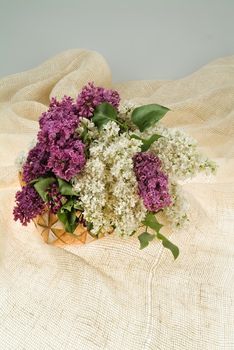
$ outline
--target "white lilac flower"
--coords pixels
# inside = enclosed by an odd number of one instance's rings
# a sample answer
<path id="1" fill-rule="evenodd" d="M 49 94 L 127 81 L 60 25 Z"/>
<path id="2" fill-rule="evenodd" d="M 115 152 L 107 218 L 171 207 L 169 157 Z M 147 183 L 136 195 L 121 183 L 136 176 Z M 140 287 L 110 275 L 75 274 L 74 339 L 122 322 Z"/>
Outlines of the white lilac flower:
<path id="1" fill-rule="evenodd" d="M 187 213 L 188 211 L 189 205 L 185 197 L 182 192 L 181 186 L 176 183 L 170 183 L 169 187 L 170 197 L 171 195 L 172 204 L 169 206 L 163 209 L 164 214 L 174 227 L 179 227 L 183 226 L 188 219 Z"/>
<path id="2" fill-rule="evenodd" d="M 132 123 L 131 118 L 132 113 L 134 109 L 138 107 L 140 105 L 137 105 L 130 101 L 126 100 L 124 103 L 119 106 L 119 118 L 125 122 L 130 130 L 135 130 L 136 128 L 136 126 Z"/>
<path id="3" fill-rule="evenodd" d="M 119 134 L 119 126 L 114 122 L 109 122 L 103 128 L 98 139 L 91 144 L 90 149 L 90 158 L 88 159 L 83 173 L 73 179 L 74 187 L 80 194 L 80 198 L 84 208 L 84 216 L 87 221 L 93 223 L 92 234 L 106 233 L 114 230 L 116 234 L 126 236 L 131 234 L 137 229 L 145 216 L 146 210 L 137 192 L 137 184 L 133 169 L 133 163 L 132 159 L 133 155 L 140 151 L 141 141 L 129 137 L 127 133 Z"/>
<path id="4" fill-rule="evenodd" d="M 98 130 L 94 123 L 90 120 L 87 118 L 81 118 L 79 122 L 79 126 L 76 130 L 80 135 L 86 130 L 89 135 L 89 137 L 90 139 L 94 139 L 98 137 Z"/>
<path id="5" fill-rule="evenodd" d="M 165 128 L 159 124 L 149 129 L 144 133 L 144 137 L 148 137 L 155 133 L 163 136 L 153 143 L 150 150 L 154 153 L 160 158 L 162 162 L 162 166 L 164 170 L 171 178 L 178 179 L 184 179 L 192 177 L 200 172 L 204 172 L 207 174 L 215 172 L 216 168 L 216 164 L 205 156 L 199 152 L 196 141 L 182 131 L 177 129 L 173 129 Z"/>
<path id="6" fill-rule="evenodd" d="M 134 109 L 140 105 L 137 105 L 131 101 L 130 100 L 126 100 L 121 104 L 120 104 L 119 108 L 119 112 L 120 114 L 124 114 L 126 115 L 131 114 Z"/>

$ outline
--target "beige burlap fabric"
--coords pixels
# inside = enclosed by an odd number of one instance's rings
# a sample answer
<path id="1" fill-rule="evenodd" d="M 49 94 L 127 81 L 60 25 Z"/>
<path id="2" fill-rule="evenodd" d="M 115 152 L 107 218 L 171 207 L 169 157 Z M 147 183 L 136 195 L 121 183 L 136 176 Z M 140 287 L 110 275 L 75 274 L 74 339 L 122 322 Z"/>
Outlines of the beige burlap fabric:
<path id="1" fill-rule="evenodd" d="M 33 70 L 4 78 L 0 82 L 1 151 L 0 228 L 0 350 L 149 350 L 207 350 L 234 349 L 234 167 L 234 56 L 214 61 L 188 77 L 175 81 L 141 81 L 112 85 L 110 71 L 104 59 L 98 53 L 81 50 L 70 50 L 55 57 Z M 137 239 L 124 240 L 108 237 L 83 246 L 62 249 L 45 245 L 32 224 L 25 228 L 14 222 L 11 215 L 15 192 L 19 187 L 14 160 L 18 152 L 25 148 L 37 131 L 39 114 L 46 110 L 50 96 L 61 97 L 65 94 L 74 96 L 87 81 L 93 81 L 97 84 L 118 88 L 123 99 L 132 99 L 142 103 L 154 102 L 168 106 L 173 110 L 165 117 L 165 124 L 172 126 L 179 126 L 198 139 L 202 150 L 219 163 L 220 167 L 216 178 L 205 179 L 200 176 L 182 186 L 189 197 L 191 222 L 187 229 L 171 233 L 171 238 L 180 248 L 180 257 L 174 262 L 170 253 L 162 249 L 160 243 L 154 242 L 145 250 L 139 251 Z"/>

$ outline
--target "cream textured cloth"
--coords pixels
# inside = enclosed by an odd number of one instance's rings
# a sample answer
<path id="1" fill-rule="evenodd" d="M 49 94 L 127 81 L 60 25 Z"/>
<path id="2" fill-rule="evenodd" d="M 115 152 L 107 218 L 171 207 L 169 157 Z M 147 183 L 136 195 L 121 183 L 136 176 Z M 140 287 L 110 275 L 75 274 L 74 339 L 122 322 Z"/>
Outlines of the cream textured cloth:
<path id="1" fill-rule="evenodd" d="M 139 350 L 229 350 L 234 349 L 234 125 L 234 57 L 223 58 L 212 62 L 188 77 L 175 81 L 135 81 L 112 85 L 110 69 L 102 56 L 95 52 L 74 49 L 61 53 L 35 69 L 7 77 L 0 81 L 0 127 L 1 131 L 0 204 L 0 350 Z M 218 176 L 205 179 L 199 176 L 190 183 L 185 183 L 183 187 L 189 198 L 191 222 L 187 228 L 171 234 L 171 240 L 180 247 L 180 257 L 174 262 L 170 252 L 162 248 L 161 244 L 155 241 L 145 250 L 139 251 L 137 238 L 124 240 L 110 237 L 80 247 L 72 247 L 65 250 L 44 244 L 32 224 L 25 228 L 12 220 L 12 212 L 15 192 L 19 187 L 14 161 L 19 151 L 26 149 L 38 129 L 38 116 L 46 110 L 50 97 L 68 95 L 75 97 L 80 89 L 89 81 L 93 81 L 98 85 L 111 86 L 119 90 L 122 98 L 144 103 L 154 102 L 165 105 L 172 109 L 165 118 L 166 125 L 180 127 L 198 140 L 202 150 L 219 164 Z"/>

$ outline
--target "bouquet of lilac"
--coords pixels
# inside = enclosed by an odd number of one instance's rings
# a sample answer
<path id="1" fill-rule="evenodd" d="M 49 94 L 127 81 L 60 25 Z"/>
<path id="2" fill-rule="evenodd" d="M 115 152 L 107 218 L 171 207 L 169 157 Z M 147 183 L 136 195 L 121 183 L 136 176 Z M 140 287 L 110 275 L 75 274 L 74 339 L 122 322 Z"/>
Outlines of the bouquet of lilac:
<path id="1" fill-rule="evenodd" d="M 188 219 L 186 202 L 177 181 L 192 177 L 202 171 L 215 172 L 216 165 L 198 151 L 196 142 L 181 131 L 164 127 L 160 121 L 169 110 L 167 107 L 155 104 L 136 106 L 128 102 L 120 105 L 120 97 L 117 91 L 97 87 L 91 82 L 82 89 L 75 102 L 71 97 L 66 96 L 60 101 L 52 98 L 48 111 L 42 114 L 39 121 L 39 130 L 36 143 L 29 152 L 18 160 L 19 169 L 23 182 L 22 190 L 16 193 L 16 205 L 13 212 L 15 219 L 26 225 L 32 220 L 46 212 L 54 213 L 63 225 L 66 232 L 73 234 L 78 226 L 82 224 L 93 237 L 98 238 L 111 233 L 121 236 L 137 235 L 140 242 L 140 249 L 145 248 L 153 239 L 157 238 L 162 241 L 163 246 L 171 250 L 175 259 L 179 255 L 179 249 L 160 232 L 162 226 L 158 221 L 156 214 L 160 212 L 176 227 L 180 226 Z"/>

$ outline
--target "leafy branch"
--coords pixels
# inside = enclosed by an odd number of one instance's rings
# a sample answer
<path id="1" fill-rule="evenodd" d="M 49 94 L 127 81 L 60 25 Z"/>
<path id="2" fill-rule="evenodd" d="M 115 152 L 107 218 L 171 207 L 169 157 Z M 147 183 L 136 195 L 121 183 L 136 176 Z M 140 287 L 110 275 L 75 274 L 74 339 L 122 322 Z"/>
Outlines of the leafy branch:
<path id="1" fill-rule="evenodd" d="M 143 249 L 149 245 L 149 242 L 156 238 L 157 238 L 162 241 L 163 246 L 171 251 L 175 259 L 178 257 L 179 253 L 179 248 L 171 242 L 163 235 L 160 232 L 160 230 L 163 226 L 157 220 L 154 213 L 150 212 L 148 212 L 145 219 L 142 223 L 146 226 L 146 231 L 139 235 L 138 238 L 140 242 L 140 249 Z M 154 233 L 156 234 L 151 234 L 147 232 L 148 227 L 149 228 L 156 232 Z"/>

